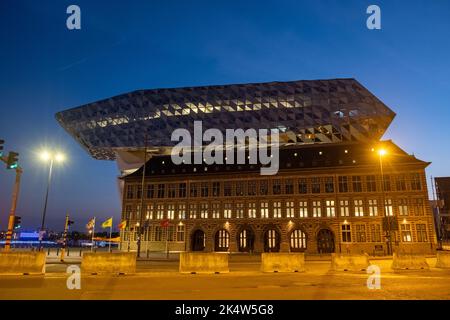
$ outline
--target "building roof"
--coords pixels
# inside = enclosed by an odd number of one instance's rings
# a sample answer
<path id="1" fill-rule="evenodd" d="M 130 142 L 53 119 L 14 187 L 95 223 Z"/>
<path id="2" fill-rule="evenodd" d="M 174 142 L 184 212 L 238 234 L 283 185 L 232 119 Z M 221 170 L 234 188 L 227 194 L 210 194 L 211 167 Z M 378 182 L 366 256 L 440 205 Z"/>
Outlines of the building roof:
<path id="1" fill-rule="evenodd" d="M 418 165 L 422 167 L 427 167 L 430 163 L 418 159 L 414 156 L 408 154 L 390 140 L 374 143 L 357 143 L 353 142 L 336 144 L 308 145 L 301 146 L 297 145 L 280 149 L 279 160 L 280 158 L 280 172 L 288 170 L 304 170 L 342 168 L 355 168 L 363 166 L 368 166 L 379 165 L 379 157 L 377 152 L 381 147 L 388 152 L 384 159 L 383 164 L 387 171 L 391 166 L 396 168 L 400 165 Z M 175 165 L 172 161 L 170 156 L 166 155 L 159 155 L 153 157 L 146 162 L 146 177 L 183 176 L 192 176 L 198 174 L 232 174 L 260 172 L 261 164 L 246 164 L 242 165 L 234 164 L 226 164 L 225 160 L 223 164 L 185 164 Z M 138 170 L 121 178 L 135 178 L 142 177 L 143 165 Z"/>
<path id="2" fill-rule="evenodd" d="M 296 81 L 205 86 L 162 89 L 140 90 L 116 96 L 57 113 L 56 118 L 62 127 L 96 159 L 115 160 L 118 151 L 129 151 L 142 150 L 147 139 L 147 145 L 154 148 L 156 153 L 165 148 L 170 148 L 177 143 L 171 140 L 171 133 L 178 128 L 184 128 L 193 133 L 193 121 L 203 121 L 203 129 L 216 128 L 223 132 L 227 129 L 280 129 L 283 143 L 312 144 L 324 144 L 354 141 L 371 141 L 380 139 L 396 114 L 358 82 L 354 79 L 331 79 L 329 80 L 304 80 Z"/>

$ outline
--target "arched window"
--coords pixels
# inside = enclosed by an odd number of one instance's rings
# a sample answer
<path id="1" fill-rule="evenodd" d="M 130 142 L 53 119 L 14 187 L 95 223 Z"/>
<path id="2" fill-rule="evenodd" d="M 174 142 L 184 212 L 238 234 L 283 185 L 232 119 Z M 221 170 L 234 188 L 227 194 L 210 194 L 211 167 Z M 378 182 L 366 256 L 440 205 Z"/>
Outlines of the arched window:
<path id="1" fill-rule="evenodd" d="M 307 244 L 307 240 L 306 235 L 303 231 L 299 229 L 296 229 L 291 232 L 290 239 L 290 243 L 291 251 L 302 251 L 306 250 Z"/>
<path id="2" fill-rule="evenodd" d="M 227 251 L 229 247 L 229 244 L 230 236 L 228 231 L 224 229 L 223 229 L 216 231 L 215 240 L 215 251 Z"/>

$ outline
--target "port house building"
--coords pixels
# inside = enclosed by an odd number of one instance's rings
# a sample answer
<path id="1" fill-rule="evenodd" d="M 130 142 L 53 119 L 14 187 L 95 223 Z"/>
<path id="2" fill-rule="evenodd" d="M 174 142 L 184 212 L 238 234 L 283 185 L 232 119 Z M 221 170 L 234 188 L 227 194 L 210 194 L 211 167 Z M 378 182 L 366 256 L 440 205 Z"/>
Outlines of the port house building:
<path id="1" fill-rule="evenodd" d="M 165 89 L 141 90 L 60 112 L 55 116 L 60 124 L 95 158 L 101 160 L 116 160 L 121 171 L 119 182 L 122 199 L 121 219 L 128 221 L 126 229 L 121 232 L 121 250 L 136 250 L 138 231 L 142 232 L 141 249 L 151 251 L 210 251 L 254 253 L 264 252 L 351 253 L 386 254 L 390 245 L 395 252 L 431 253 L 436 247 L 436 238 L 431 209 L 429 205 L 425 169 L 430 163 L 418 159 L 404 151 L 392 141 L 380 139 L 395 116 L 394 112 L 354 79 L 330 79 Z M 173 129 L 184 128 L 193 133 L 193 121 L 202 121 L 204 129 L 278 129 L 280 133 L 279 168 L 276 175 L 260 175 L 260 164 L 173 164 L 169 151 L 177 143 L 170 140 Z M 386 150 L 382 157 L 378 150 Z"/>

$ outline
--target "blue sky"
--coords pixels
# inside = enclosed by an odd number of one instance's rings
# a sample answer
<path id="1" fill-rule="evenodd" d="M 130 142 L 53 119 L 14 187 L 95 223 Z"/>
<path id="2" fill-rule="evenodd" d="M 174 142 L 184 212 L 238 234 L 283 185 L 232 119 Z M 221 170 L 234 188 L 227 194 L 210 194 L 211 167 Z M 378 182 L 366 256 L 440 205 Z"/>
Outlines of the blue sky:
<path id="1" fill-rule="evenodd" d="M 432 163 L 426 173 L 435 176 L 449 176 L 450 62 L 450 2 L 446 1 L 280 1 L 89 1 L 73 0 L 37 1 L 1 0 L 0 7 L 0 137 L 7 141 L 5 149 L 19 151 L 21 164 L 25 171 L 17 214 L 22 216 L 23 226 L 30 229 L 38 227 L 41 218 L 47 170 L 36 158 L 36 152 L 43 146 L 57 146 L 68 154 L 69 160 L 64 166 L 55 168 L 47 215 L 49 228 L 61 229 L 68 211 L 76 222 L 75 229 L 82 230 L 89 217 L 95 215 L 101 219 L 114 215 L 117 223 L 120 216 L 120 203 L 117 181 L 118 170 L 114 162 L 97 161 L 90 158 L 55 121 L 54 114 L 65 109 L 137 89 L 267 81 L 353 77 L 357 79 L 396 112 L 397 116 L 384 137 L 392 139 L 408 152 Z M 0 169 L 0 229 L 5 229 L 10 203 L 10 195 L 14 178 L 13 172 Z M 69 31 L 66 27 L 66 8 L 71 4 L 79 4 L 82 14 L 82 31 Z M 372 3 L 381 7 L 382 30 L 366 29 L 366 9 Z"/>

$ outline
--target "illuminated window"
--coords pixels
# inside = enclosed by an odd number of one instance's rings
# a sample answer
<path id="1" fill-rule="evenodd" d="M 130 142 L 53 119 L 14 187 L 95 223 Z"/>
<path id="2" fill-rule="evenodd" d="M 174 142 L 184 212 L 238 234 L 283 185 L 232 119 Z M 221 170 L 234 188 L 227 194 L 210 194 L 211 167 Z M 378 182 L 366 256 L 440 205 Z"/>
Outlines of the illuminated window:
<path id="1" fill-rule="evenodd" d="M 378 204 L 377 199 L 370 199 L 368 200 L 369 216 L 378 216 Z"/>
<path id="2" fill-rule="evenodd" d="M 244 203 L 237 203 L 236 206 L 236 218 L 240 219 L 244 218 Z"/>
<path id="3" fill-rule="evenodd" d="M 407 199 L 405 198 L 399 198 L 398 201 L 399 215 L 403 216 L 408 215 L 408 210 Z"/>
<path id="4" fill-rule="evenodd" d="M 307 218 L 308 216 L 308 205 L 307 201 L 299 201 L 299 217 L 302 218 Z"/>
<path id="5" fill-rule="evenodd" d="M 256 218 L 256 204 L 257 203 L 252 202 L 248 203 L 248 218 Z"/>
<path id="6" fill-rule="evenodd" d="M 321 201 L 319 200 L 315 200 L 317 201 L 312 201 L 313 217 L 321 217 Z"/>
<path id="7" fill-rule="evenodd" d="M 347 200 L 341 200 L 339 201 L 340 211 L 340 216 L 344 217 L 348 217 L 350 216 L 349 205 L 349 201 Z"/>
<path id="8" fill-rule="evenodd" d="M 208 203 L 201 203 L 200 206 L 200 218 L 205 219 L 209 218 L 208 217 Z"/>
<path id="9" fill-rule="evenodd" d="M 221 218 L 220 217 L 220 203 L 212 203 L 212 209 L 211 207 L 212 214 L 212 218 L 217 219 Z"/>
<path id="10" fill-rule="evenodd" d="M 232 203 L 224 203 L 224 214 L 223 214 L 225 219 L 230 219 L 232 216 Z"/>
<path id="11" fill-rule="evenodd" d="M 412 240 L 411 229 L 411 225 L 409 224 L 405 224 L 403 223 L 399 226 L 401 226 L 401 231 L 402 241 L 405 242 L 411 242 Z"/>
<path id="12" fill-rule="evenodd" d="M 326 200 L 326 213 L 327 217 L 335 217 L 335 201 L 333 200 Z"/>
<path id="13" fill-rule="evenodd" d="M 182 220 L 186 218 L 186 205 L 184 204 L 178 204 L 178 219 Z"/>
<path id="14" fill-rule="evenodd" d="M 291 249 L 306 249 L 307 243 L 306 235 L 302 230 L 296 229 L 297 230 L 293 230 L 290 236 L 290 241 Z"/>
<path id="15" fill-rule="evenodd" d="M 295 215 L 294 210 L 294 203 L 293 201 L 289 201 L 287 202 L 286 203 L 286 217 L 289 218 L 294 218 Z"/>
<path id="16" fill-rule="evenodd" d="M 392 199 L 385 199 L 385 215 L 389 216 L 393 216 L 393 210 Z"/>
<path id="17" fill-rule="evenodd" d="M 269 218 L 269 209 L 268 202 L 261 202 L 261 218 Z"/>
<path id="18" fill-rule="evenodd" d="M 195 203 L 191 203 L 190 205 L 189 203 L 189 218 L 192 219 L 196 219 L 197 217 L 197 205 Z"/>
<path id="19" fill-rule="evenodd" d="M 167 209 L 167 218 L 170 219 L 174 219 L 175 211 L 175 205 L 173 204 L 168 204 Z"/>
<path id="20" fill-rule="evenodd" d="M 282 217 L 281 210 L 281 202 L 274 202 L 273 205 L 273 218 L 280 218 Z"/>
<path id="21" fill-rule="evenodd" d="M 364 216 L 363 201 L 364 200 L 359 199 L 355 199 L 354 202 L 354 216 L 356 217 L 360 217 Z"/>
<path id="22" fill-rule="evenodd" d="M 153 210 L 154 212 L 153 204 L 148 204 L 146 207 L 146 216 L 145 218 L 149 220 L 152 220 L 153 218 Z"/>

